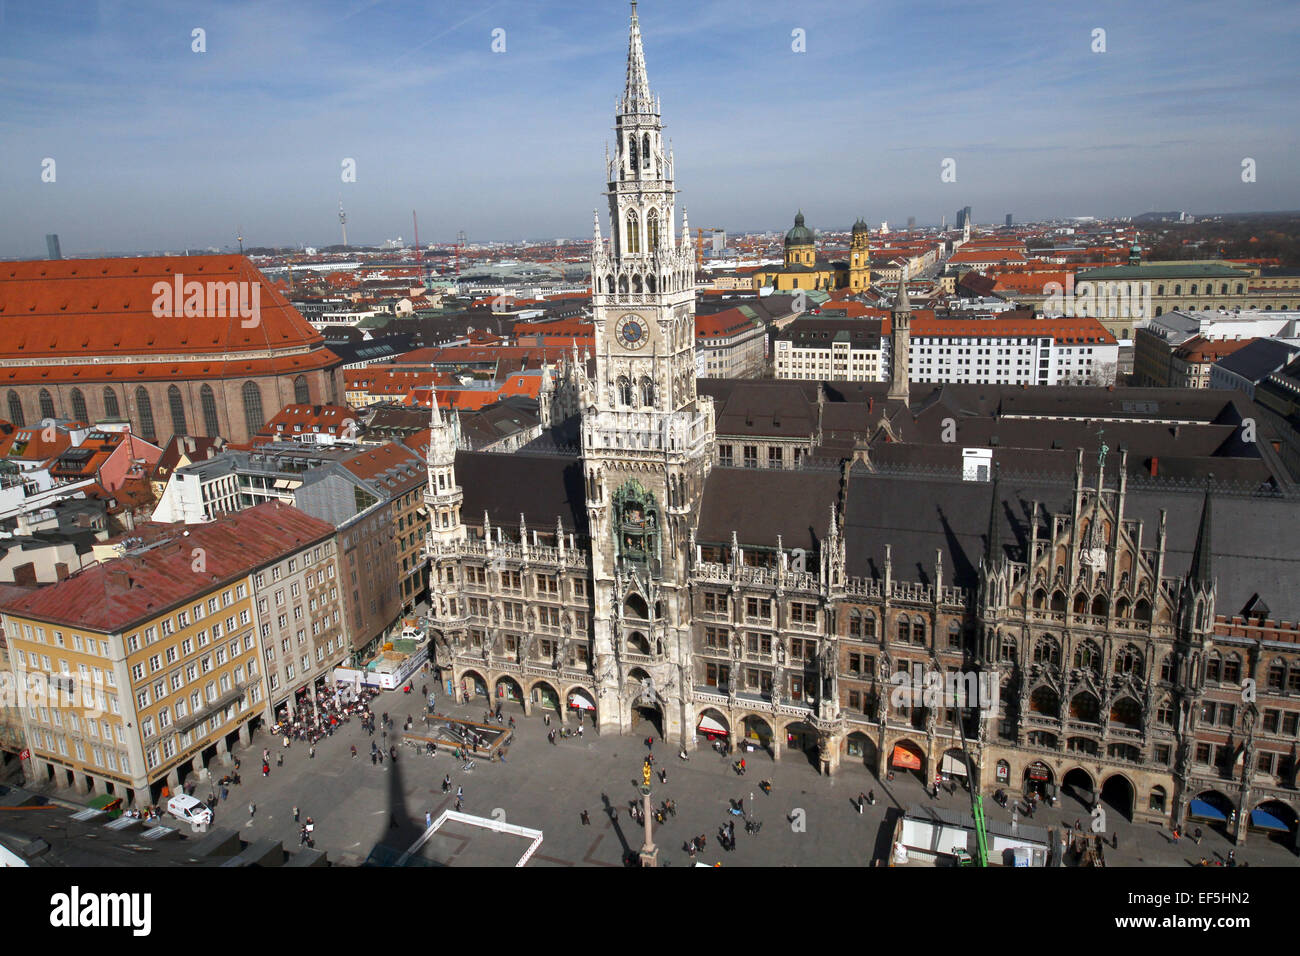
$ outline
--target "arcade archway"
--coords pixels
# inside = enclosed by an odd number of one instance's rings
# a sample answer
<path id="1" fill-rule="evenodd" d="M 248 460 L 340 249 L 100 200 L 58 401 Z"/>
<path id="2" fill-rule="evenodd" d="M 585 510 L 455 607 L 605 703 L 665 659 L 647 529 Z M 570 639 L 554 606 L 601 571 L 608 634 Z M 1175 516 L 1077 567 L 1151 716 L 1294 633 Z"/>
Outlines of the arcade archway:
<path id="1" fill-rule="evenodd" d="M 1272 841 L 1284 846 L 1294 852 L 1300 853 L 1300 847 L 1297 843 L 1297 830 L 1298 816 L 1294 809 L 1281 800 L 1270 800 L 1261 803 L 1251 812 L 1248 824 L 1250 832 L 1264 834 Z"/>
<path id="2" fill-rule="evenodd" d="M 459 684 L 459 689 L 462 701 L 468 702 L 471 696 L 488 698 L 488 686 L 484 677 L 475 670 L 467 670 L 462 672 Z"/>
<path id="3" fill-rule="evenodd" d="M 584 687 L 578 686 L 569 689 L 565 695 L 566 709 L 569 713 L 575 715 L 580 723 L 588 719 L 592 726 L 597 726 L 597 712 L 594 693 Z"/>
<path id="4" fill-rule="evenodd" d="M 508 676 L 501 676 L 497 681 L 494 690 L 495 703 L 503 705 L 508 702 L 522 705 L 524 700 L 522 689 L 516 680 Z"/>
<path id="5" fill-rule="evenodd" d="M 555 711 L 558 715 L 561 711 L 560 704 L 560 696 L 557 690 L 549 683 L 543 680 L 539 680 L 532 685 L 530 697 L 533 703 L 547 711 Z"/>
<path id="6" fill-rule="evenodd" d="M 846 755 L 856 762 L 860 762 L 873 774 L 877 772 L 878 760 L 878 749 L 875 743 L 867 734 L 860 732 L 854 732 L 849 734 L 845 741 Z"/>
<path id="7" fill-rule="evenodd" d="M 924 787 L 929 784 L 927 760 L 923 749 L 911 740 L 907 739 L 895 743 L 889 756 L 889 776 L 901 772 L 910 772 L 916 775 Z"/>
<path id="8" fill-rule="evenodd" d="M 787 750 L 802 752 L 813 766 L 819 768 L 818 755 L 818 735 L 816 730 L 809 724 L 803 721 L 796 721 L 785 725 L 784 732 Z"/>
<path id="9" fill-rule="evenodd" d="M 713 708 L 706 708 L 699 713 L 696 723 L 696 731 L 697 741 L 706 743 L 710 746 L 716 746 L 720 742 L 729 748 L 731 744 L 731 728 L 728 720 L 721 712 Z"/>
<path id="10" fill-rule="evenodd" d="M 749 750 L 763 750 L 775 759 L 774 737 L 771 725 L 761 717 L 751 715 L 744 718 L 742 725 L 742 730 L 745 743 Z"/>
<path id="11" fill-rule="evenodd" d="M 1023 780 L 1023 790 L 1026 795 L 1032 792 L 1037 793 L 1039 797 L 1046 798 L 1055 784 L 1055 774 L 1043 761 L 1034 761 L 1025 768 Z"/>
<path id="12" fill-rule="evenodd" d="M 1133 785 L 1124 775 L 1116 773 L 1106 779 L 1102 784 L 1100 792 L 1101 801 L 1119 813 L 1125 820 L 1132 821 L 1133 817 L 1135 794 L 1135 789 Z"/>
<path id="13" fill-rule="evenodd" d="M 1068 795 L 1076 801 L 1086 810 L 1090 810 L 1096 801 L 1095 784 L 1091 775 L 1081 768 L 1076 767 L 1066 772 L 1062 779 L 1062 789 L 1064 795 Z"/>
<path id="14" fill-rule="evenodd" d="M 1189 823 L 1206 824 L 1213 828 L 1226 833 L 1230 824 L 1236 821 L 1236 805 L 1232 799 L 1218 790 L 1208 789 L 1198 793 L 1188 805 L 1187 816 Z"/>

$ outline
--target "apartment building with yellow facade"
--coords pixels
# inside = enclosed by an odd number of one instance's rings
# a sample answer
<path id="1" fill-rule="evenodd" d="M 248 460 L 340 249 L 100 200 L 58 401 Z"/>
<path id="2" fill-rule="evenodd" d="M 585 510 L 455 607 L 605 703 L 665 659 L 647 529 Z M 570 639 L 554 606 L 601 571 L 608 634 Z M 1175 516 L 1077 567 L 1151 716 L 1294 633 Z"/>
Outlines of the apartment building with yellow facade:
<path id="1" fill-rule="evenodd" d="M 65 580 L 1 604 L 14 681 L 23 691 L 21 710 L 29 756 L 23 767 L 29 780 L 73 787 L 80 793 L 109 793 L 137 806 L 159 801 L 163 788 L 177 789 L 191 770 L 199 773 L 228 753 L 233 739 L 248 743 L 253 725 L 271 713 L 265 675 L 273 657 L 259 635 L 282 584 L 265 573 L 289 560 L 321 562 L 327 567 L 322 586 L 338 577 L 333 526 L 279 502 L 272 502 L 202 525 L 151 526 L 124 542 L 122 556 L 88 567 Z M 321 601 L 318 587 L 294 596 L 294 606 L 317 599 L 316 621 L 330 619 L 337 648 L 348 644 L 337 625 L 338 599 Z M 269 597 L 264 614 L 258 604 Z"/>

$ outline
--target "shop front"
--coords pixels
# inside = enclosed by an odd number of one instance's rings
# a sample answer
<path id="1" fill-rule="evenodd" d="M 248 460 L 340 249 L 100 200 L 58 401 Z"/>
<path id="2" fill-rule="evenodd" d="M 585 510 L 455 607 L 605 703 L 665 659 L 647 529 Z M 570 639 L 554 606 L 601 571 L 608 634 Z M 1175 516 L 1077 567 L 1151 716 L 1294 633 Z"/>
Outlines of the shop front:
<path id="1" fill-rule="evenodd" d="M 1026 768 L 1024 776 L 1024 791 L 1026 795 L 1032 792 L 1043 798 L 1053 796 L 1055 792 L 1054 777 L 1053 771 L 1042 761 L 1035 761 Z"/>

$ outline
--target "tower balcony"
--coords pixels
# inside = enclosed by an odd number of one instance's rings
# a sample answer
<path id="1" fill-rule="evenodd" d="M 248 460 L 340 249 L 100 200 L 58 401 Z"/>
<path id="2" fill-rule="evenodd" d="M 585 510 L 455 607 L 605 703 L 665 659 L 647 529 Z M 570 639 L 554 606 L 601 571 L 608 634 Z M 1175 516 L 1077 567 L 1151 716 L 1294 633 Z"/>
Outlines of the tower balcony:
<path id="1" fill-rule="evenodd" d="M 583 416 L 583 446 L 586 453 L 613 452 L 621 454 L 640 451 L 694 457 L 703 453 L 712 440 L 712 405 L 700 402 L 698 408 L 672 412 L 620 410 L 602 410 Z"/>

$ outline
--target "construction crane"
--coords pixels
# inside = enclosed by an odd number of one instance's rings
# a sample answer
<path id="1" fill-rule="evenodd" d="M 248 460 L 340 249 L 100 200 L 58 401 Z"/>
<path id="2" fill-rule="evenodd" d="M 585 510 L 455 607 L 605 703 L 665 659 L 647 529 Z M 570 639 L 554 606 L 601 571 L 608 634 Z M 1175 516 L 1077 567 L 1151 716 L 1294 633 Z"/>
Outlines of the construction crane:
<path id="1" fill-rule="evenodd" d="M 456 274 L 458 280 L 460 273 L 462 251 L 467 238 L 464 230 L 457 231 L 456 242 Z"/>
<path id="2" fill-rule="evenodd" d="M 724 231 L 721 227 L 703 227 L 697 229 L 697 268 L 701 268 L 703 264 L 703 236 L 705 232 L 709 232 L 712 236 L 713 232 Z"/>
<path id="3" fill-rule="evenodd" d="M 959 690 L 962 699 L 958 701 L 956 717 L 961 739 L 963 759 L 966 765 L 967 775 L 967 783 L 970 795 L 972 815 L 974 820 L 977 840 L 976 855 L 976 866 L 981 867 L 988 867 L 988 856 L 987 837 L 983 807 L 983 799 L 981 795 L 977 770 L 969 756 L 965 731 L 964 720 L 967 704 L 964 687 Z"/>

